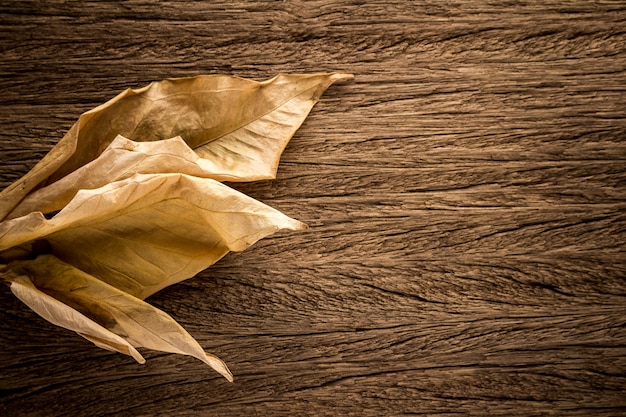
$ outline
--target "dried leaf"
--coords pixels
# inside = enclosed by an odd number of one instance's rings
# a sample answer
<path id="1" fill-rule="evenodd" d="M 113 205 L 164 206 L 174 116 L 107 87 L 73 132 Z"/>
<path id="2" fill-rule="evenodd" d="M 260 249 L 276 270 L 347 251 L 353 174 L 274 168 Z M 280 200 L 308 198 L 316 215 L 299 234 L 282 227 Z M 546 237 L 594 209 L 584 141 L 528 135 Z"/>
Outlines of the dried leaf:
<path id="1" fill-rule="evenodd" d="M 132 356 L 140 363 L 145 363 L 145 359 L 141 355 L 132 345 L 121 337 L 105 328 L 74 309 L 41 291 L 25 276 L 13 276 L 5 272 L 2 276 L 11 283 L 10 287 L 15 296 L 27 305 L 35 312 L 55 325 L 72 330 L 94 343 L 100 347 Z"/>
<path id="2" fill-rule="evenodd" d="M 214 263 L 230 251 L 241 251 L 260 239 L 281 229 L 302 229 L 306 226 L 265 205 L 214 180 L 178 174 L 138 174 L 128 179 L 118 181 L 94 190 L 81 190 L 69 204 L 49 221 L 39 212 L 0 223 L 0 251 L 38 239 L 45 239 L 50 243 L 53 253 L 63 260 L 115 287 L 142 299 L 167 286 L 193 276 Z"/>
<path id="3" fill-rule="evenodd" d="M 214 355 L 206 354 L 200 346 L 171 316 L 141 300 L 115 288 L 59 260 L 51 255 L 44 255 L 33 260 L 10 263 L 9 268 L 16 273 L 26 275 L 39 291 L 31 291 L 31 300 L 47 300 L 51 297 L 83 314 L 111 332 L 122 337 L 125 341 L 136 348 L 142 347 L 166 352 L 190 355 L 199 359 L 206 363 L 230 381 L 234 378 L 224 363 Z M 74 315 L 66 319 L 65 309 L 56 308 L 46 310 L 46 319 L 76 332 L 80 325 L 76 323 Z M 92 337 L 102 337 L 91 333 L 87 335 L 82 331 L 82 335 Z"/>
<path id="4" fill-rule="evenodd" d="M 155 141 L 180 136 L 202 157 L 214 161 L 219 170 L 245 181 L 273 178 L 283 149 L 327 87 L 337 80 L 352 77 L 346 74 L 314 74 L 310 75 L 280 75 L 264 82 L 259 82 L 223 75 L 212 75 L 164 80 L 136 90 L 129 89 L 106 103 L 83 114 L 62 139 L 29 173 L 0 193 L 0 221 L 32 190 L 53 183 L 93 160 L 105 150 L 118 134 L 137 141 Z"/>
<path id="5" fill-rule="evenodd" d="M 115 181 L 127 178 L 135 174 L 180 173 L 205 178 L 210 178 L 220 181 L 240 179 L 222 170 L 210 160 L 200 158 L 185 142 L 182 138 L 178 137 L 156 142 L 136 142 L 119 135 L 99 157 L 56 182 L 30 193 L 19 203 L 7 217 L 9 219 L 25 215 L 37 211 L 44 213 L 50 213 L 62 209 L 76 194 L 80 189 L 95 189 Z"/>

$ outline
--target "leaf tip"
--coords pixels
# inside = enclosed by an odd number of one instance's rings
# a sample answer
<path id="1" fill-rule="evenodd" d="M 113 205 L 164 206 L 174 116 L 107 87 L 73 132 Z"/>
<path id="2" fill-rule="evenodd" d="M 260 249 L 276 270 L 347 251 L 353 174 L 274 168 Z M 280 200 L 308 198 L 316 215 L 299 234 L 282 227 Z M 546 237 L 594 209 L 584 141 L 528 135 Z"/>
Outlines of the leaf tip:
<path id="1" fill-rule="evenodd" d="M 224 362 L 215 355 L 205 353 L 203 358 L 200 359 L 221 375 L 226 378 L 230 383 L 234 381 L 233 375 Z"/>
<path id="2" fill-rule="evenodd" d="M 140 364 L 144 365 L 146 362 L 145 358 L 135 349 L 133 349 L 130 351 L 130 355 Z"/>
<path id="3" fill-rule="evenodd" d="M 310 227 L 308 225 L 302 222 L 296 220 L 294 224 L 294 230 L 306 230 Z"/>
<path id="4" fill-rule="evenodd" d="M 280 227 L 277 227 L 276 230 L 278 230 L 283 229 L 297 231 L 306 230 L 310 227 L 308 225 L 298 220 L 291 218 L 287 218 L 288 223 Z"/>
<path id="5" fill-rule="evenodd" d="M 354 74 L 348 73 L 335 73 L 330 76 L 332 82 L 339 81 L 344 81 L 351 80 L 355 78 Z"/>

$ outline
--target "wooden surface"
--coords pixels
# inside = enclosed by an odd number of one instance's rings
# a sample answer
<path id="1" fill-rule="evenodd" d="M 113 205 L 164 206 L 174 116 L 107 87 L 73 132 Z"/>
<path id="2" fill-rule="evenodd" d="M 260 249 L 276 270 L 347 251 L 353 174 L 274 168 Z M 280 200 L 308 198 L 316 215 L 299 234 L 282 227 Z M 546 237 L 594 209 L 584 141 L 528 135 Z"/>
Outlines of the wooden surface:
<path id="1" fill-rule="evenodd" d="M 387 1 L 149 2 L 0 2 L 0 179 L 2 188 L 26 173 L 83 113 L 126 89 L 169 77 L 221 72 L 263 81 L 276 74 L 330 71 L 353 72 L 356 80 L 331 87 L 284 152 L 277 180 L 235 186 L 311 226 L 307 232 L 280 233 L 239 254 L 231 254 L 201 275 L 156 294 L 148 300 L 174 316 L 207 349 L 227 361 L 236 378 L 231 385 L 194 358 L 144 351 L 148 364 L 139 366 L 129 357 L 100 350 L 73 333 L 52 326 L 28 310 L 3 286 L 0 290 L 0 416 L 290 416 L 499 415 L 626 416 L 626 3 L 618 1 L 504 2 L 472 1 Z"/>

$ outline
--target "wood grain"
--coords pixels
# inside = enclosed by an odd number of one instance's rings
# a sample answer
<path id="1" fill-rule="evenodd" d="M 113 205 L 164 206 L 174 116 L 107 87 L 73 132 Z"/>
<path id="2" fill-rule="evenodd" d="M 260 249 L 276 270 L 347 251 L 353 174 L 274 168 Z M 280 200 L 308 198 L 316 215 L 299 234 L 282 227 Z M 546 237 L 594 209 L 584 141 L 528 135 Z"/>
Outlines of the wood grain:
<path id="1" fill-rule="evenodd" d="M 626 5 L 620 1 L 491 2 L 487 1 L 260 1 L 70 2 L 55 0 L 0 3 L 0 186 L 5 187 L 33 166 L 81 114 L 125 89 L 163 78 L 208 73 L 225 73 L 261 80 L 282 72 L 345 71 L 357 75 L 353 82 L 332 86 L 288 146 L 277 179 L 235 187 L 311 225 L 309 231 L 276 235 L 239 254 L 232 254 L 197 277 L 157 293 L 149 301 L 174 316 L 209 351 L 225 359 L 235 375 L 235 384 L 226 383 L 195 359 L 146 351 L 147 365 L 139 366 L 129 358 L 97 349 L 79 337 L 43 321 L 14 298 L 6 287 L 0 290 L 0 414 L 13 416 L 264 415 L 507 415 L 626 416 Z"/>

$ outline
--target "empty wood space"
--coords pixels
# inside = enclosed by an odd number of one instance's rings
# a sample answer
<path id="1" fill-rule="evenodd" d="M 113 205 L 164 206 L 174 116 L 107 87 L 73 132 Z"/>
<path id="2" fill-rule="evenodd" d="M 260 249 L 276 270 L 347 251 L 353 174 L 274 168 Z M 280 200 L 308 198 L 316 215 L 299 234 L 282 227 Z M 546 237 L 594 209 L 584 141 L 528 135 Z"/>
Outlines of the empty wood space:
<path id="1" fill-rule="evenodd" d="M 277 180 L 234 185 L 247 194 L 309 224 L 307 232 L 281 232 L 241 253 L 232 253 L 196 277 L 155 294 L 148 300 L 177 319 L 207 350 L 226 360 L 236 378 L 232 385 L 194 358 L 143 350 L 148 362 L 141 366 L 126 356 L 101 350 L 75 334 L 45 322 L 13 296 L 7 286 L 0 286 L 0 416 L 302 416 L 499 415 L 626 416 L 626 4 L 622 1 L 331 1 L 79 1 L 0 1 L 0 188 L 20 178 L 57 142 L 80 115 L 126 89 L 166 78 L 221 72 L 262 81 L 279 73 L 352 72 L 356 79 L 331 86 L 284 152 Z"/>

